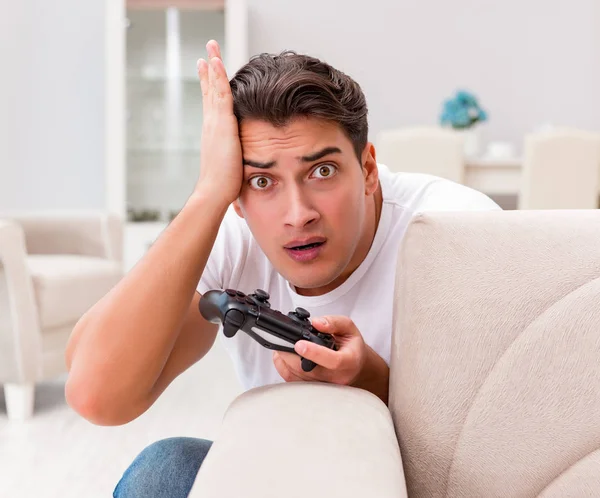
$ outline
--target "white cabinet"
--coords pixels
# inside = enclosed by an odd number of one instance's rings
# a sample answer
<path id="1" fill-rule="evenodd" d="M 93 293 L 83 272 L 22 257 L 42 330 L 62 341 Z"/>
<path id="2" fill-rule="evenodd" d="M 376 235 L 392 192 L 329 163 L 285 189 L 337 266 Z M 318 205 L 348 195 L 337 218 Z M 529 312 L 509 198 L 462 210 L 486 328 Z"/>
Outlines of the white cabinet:
<path id="1" fill-rule="evenodd" d="M 128 10 L 126 95 L 127 99 L 127 134 L 126 161 L 127 183 L 126 196 L 128 209 L 139 215 L 145 211 L 156 211 L 160 221 L 169 222 L 172 213 L 178 212 L 194 187 L 200 172 L 199 149 L 202 126 L 202 96 L 196 69 L 196 62 L 199 57 L 207 58 L 205 43 L 214 38 L 226 51 L 224 11 L 215 10 L 181 10 L 174 8 Z"/>
<path id="2" fill-rule="evenodd" d="M 248 60 L 247 35 L 247 0 L 180 0 L 173 2 L 158 0 L 107 0 L 107 41 L 106 147 L 107 208 L 126 219 L 168 223 L 181 208 L 194 188 L 200 172 L 200 147 L 202 124 L 202 97 L 196 69 L 197 58 L 207 58 L 206 43 L 211 39 L 218 40 L 230 76 Z"/>

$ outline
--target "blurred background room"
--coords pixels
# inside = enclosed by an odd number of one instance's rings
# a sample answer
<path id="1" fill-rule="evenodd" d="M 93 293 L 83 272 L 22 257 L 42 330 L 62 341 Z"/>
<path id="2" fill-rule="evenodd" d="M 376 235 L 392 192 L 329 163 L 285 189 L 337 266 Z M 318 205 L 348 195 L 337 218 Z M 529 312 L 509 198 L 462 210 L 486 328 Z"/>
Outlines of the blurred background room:
<path id="1" fill-rule="evenodd" d="M 205 44 L 210 38 L 219 41 L 230 76 L 254 54 L 289 49 L 319 57 L 353 77 L 365 92 L 369 109 L 370 139 L 375 143 L 378 161 L 397 171 L 419 172 L 448 178 L 488 194 L 505 209 L 597 209 L 600 189 L 600 2 L 596 0 L 453 0 L 343 0 L 86 0 L 4 2 L 1 19 L 0 146 L 0 384 L 0 463 L 0 496 L 90 498 L 108 496 L 125 468 L 145 445 L 168 436 L 214 437 L 225 409 L 240 390 L 231 364 L 217 343 L 206 359 L 180 376 L 150 410 L 126 426 L 106 428 L 91 425 L 69 408 L 64 399 L 64 347 L 75 322 L 134 265 L 184 204 L 199 174 L 202 97 L 196 71 L 196 59 L 206 56 Z"/>

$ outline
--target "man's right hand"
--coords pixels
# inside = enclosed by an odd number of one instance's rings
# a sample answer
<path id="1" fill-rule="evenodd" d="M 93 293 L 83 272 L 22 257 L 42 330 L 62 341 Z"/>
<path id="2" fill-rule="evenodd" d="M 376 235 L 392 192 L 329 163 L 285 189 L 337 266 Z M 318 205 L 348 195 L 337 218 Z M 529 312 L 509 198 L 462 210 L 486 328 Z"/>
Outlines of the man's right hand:
<path id="1" fill-rule="evenodd" d="M 200 79 L 203 97 L 203 128 L 201 142 L 201 169 L 196 191 L 209 192 L 218 192 L 218 195 L 229 203 L 233 202 L 239 195 L 242 184 L 243 176 L 242 154 L 237 120 L 233 112 L 233 97 L 224 65 L 222 60 L 219 46 L 216 41 L 212 40 L 207 43 L 208 62 L 202 59 L 198 60 L 198 72 Z"/>

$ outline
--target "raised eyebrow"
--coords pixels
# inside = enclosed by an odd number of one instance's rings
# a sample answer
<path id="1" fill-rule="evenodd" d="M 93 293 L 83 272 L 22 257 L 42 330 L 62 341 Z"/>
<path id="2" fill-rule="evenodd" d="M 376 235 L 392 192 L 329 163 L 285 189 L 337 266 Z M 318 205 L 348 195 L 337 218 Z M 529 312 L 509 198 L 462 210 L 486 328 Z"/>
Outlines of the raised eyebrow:
<path id="1" fill-rule="evenodd" d="M 301 157 L 302 162 L 313 162 L 318 160 L 330 154 L 343 152 L 337 147 L 331 146 L 323 149 L 319 151 L 309 155 Z"/>
<path id="2" fill-rule="evenodd" d="M 273 161 L 265 163 L 250 160 L 246 159 L 243 159 L 243 165 L 247 165 L 253 167 L 261 169 L 268 169 L 276 165 L 276 161 Z"/>
<path id="3" fill-rule="evenodd" d="M 330 146 L 323 149 L 312 154 L 300 157 L 302 162 L 313 162 L 318 160 L 328 155 L 343 152 L 338 147 Z M 271 168 L 276 165 L 276 161 L 271 161 L 266 163 L 247 159 L 243 159 L 243 165 L 247 165 L 253 167 L 261 169 L 267 169 Z"/>

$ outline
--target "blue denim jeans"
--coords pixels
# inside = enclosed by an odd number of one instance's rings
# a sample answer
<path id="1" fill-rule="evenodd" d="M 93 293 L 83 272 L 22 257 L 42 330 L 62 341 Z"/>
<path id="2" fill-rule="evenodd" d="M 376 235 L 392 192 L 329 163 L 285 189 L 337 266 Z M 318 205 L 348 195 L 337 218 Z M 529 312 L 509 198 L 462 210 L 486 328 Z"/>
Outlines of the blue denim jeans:
<path id="1" fill-rule="evenodd" d="M 158 441 L 145 448 L 135 459 L 122 476 L 113 493 L 113 498 L 186 498 L 192 487 L 199 469 L 213 442 L 207 440 L 185 437 L 174 437 Z"/>

